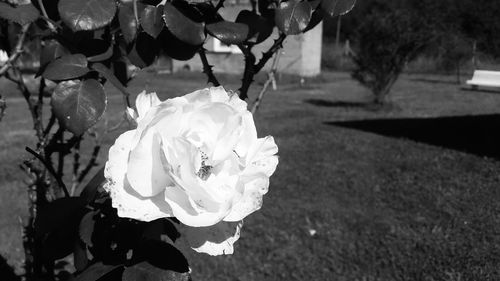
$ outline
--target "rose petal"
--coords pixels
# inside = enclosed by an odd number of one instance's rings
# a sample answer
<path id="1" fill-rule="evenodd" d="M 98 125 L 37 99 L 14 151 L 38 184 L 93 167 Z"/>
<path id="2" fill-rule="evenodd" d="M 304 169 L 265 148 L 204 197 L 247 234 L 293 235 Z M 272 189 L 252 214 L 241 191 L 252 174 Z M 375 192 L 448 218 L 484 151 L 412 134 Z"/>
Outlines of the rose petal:
<path id="1" fill-rule="evenodd" d="M 110 193 L 113 207 L 117 209 L 119 216 L 145 221 L 151 221 L 160 218 L 173 216 L 170 206 L 163 200 L 163 192 L 152 198 L 145 198 L 133 192 L 129 186 L 124 173 L 127 169 L 127 162 L 130 151 L 130 145 L 135 133 L 135 129 L 126 132 L 119 136 L 109 151 L 109 157 L 105 169 L 105 176 L 107 180 L 104 186 L 105 190 Z"/>
<path id="2" fill-rule="evenodd" d="M 246 168 L 242 174 L 249 175 L 259 173 L 263 173 L 270 177 L 275 171 L 276 167 L 278 163 L 278 158 L 275 154 L 278 152 L 278 148 L 274 141 L 274 138 L 270 136 L 258 139 L 249 149 L 246 158 Z"/>
<path id="3" fill-rule="evenodd" d="M 136 101 L 136 106 L 138 114 L 138 118 L 137 121 L 141 120 L 146 115 L 150 108 L 155 106 L 161 103 L 156 93 L 154 92 L 150 93 L 146 93 L 146 91 L 143 91 L 137 96 Z"/>
<path id="4" fill-rule="evenodd" d="M 212 153 L 211 165 L 216 165 L 222 162 L 228 158 L 235 151 L 237 143 L 240 139 L 243 133 L 242 122 L 243 124 L 242 116 L 237 115 L 235 116 L 229 116 L 223 127 L 218 134 L 216 143 Z"/>
<path id="5" fill-rule="evenodd" d="M 207 88 L 199 90 L 185 95 L 182 98 L 186 100 L 188 104 L 192 105 L 193 109 L 209 103 L 211 101 L 210 90 Z"/>
<path id="6" fill-rule="evenodd" d="M 222 86 L 217 86 L 219 87 L 213 87 L 209 88 L 209 90 L 212 103 L 213 102 L 227 103 L 229 100 L 229 96 L 228 94 Z"/>
<path id="7" fill-rule="evenodd" d="M 243 100 L 235 93 L 231 92 L 232 93 L 229 93 L 230 100 L 229 98 L 228 104 L 230 105 L 239 112 L 246 112 L 251 113 L 247 111 L 247 103 Z"/>
<path id="8" fill-rule="evenodd" d="M 235 148 L 236 154 L 240 157 L 246 157 L 249 150 L 253 143 L 257 142 L 257 133 L 255 125 L 252 114 L 247 111 L 242 114 L 242 123 L 243 131 L 241 135 L 240 140 L 237 144 Z"/>
<path id="9" fill-rule="evenodd" d="M 219 209 L 213 210 L 214 206 L 204 206 L 204 204 L 212 203 L 212 201 L 206 200 L 197 200 L 190 197 L 185 190 L 180 187 L 179 184 L 173 186 L 166 189 L 165 194 L 165 201 L 171 206 L 173 214 L 178 220 L 187 225 L 195 227 L 202 227 L 211 226 L 221 221 L 229 212 L 231 207 L 230 202 L 224 204 L 214 205 Z M 212 208 L 212 212 L 205 211 Z"/>
<path id="10" fill-rule="evenodd" d="M 258 174 L 251 177 L 248 177 L 241 179 L 246 182 L 244 184 L 244 191 L 242 196 L 239 201 L 235 203 L 232 207 L 231 212 L 223 220 L 232 222 L 241 220 L 250 214 L 260 209 L 262 205 L 263 200 L 263 196 L 268 192 L 269 182 L 269 177 L 264 174 Z"/>
<path id="11" fill-rule="evenodd" d="M 233 245 L 240 237 L 240 231 L 243 224 L 243 220 L 238 222 L 220 222 L 215 225 L 207 227 L 184 227 L 181 231 L 186 238 L 188 243 L 195 251 L 208 254 L 213 256 L 233 254 L 234 250 Z"/>
<path id="12" fill-rule="evenodd" d="M 256 161 L 266 157 L 274 155 L 278 152 L 278 148 L 272 136 L 268 136 L 264 138 L 259 138 L 250 148 L 248 152 L 247 159 L 247 164 L 250 162 Z"/>
<path id="13" fill-rule="evenodd" d="M 264 173 L 267 177 L 270 177 L 275 171 L 279 161 L 277 156 L 275 155 L 264 158 L 262 158 L 256 161 L 250 163 L 245 169 L 242 174 L 246 176 L 249 176 L 260 173 Z"/>
<path id="14" fill-rule="evenodd" d="M 148 130 L 135 148 L 131 152 L 128 161 L 127 174 L 127 178 L 134 190 L 144 197 L 151 197 L 156 195 L 163 191 L 168 186 L 172 184 L 168 172 L 164 169 L 164 165 L 162 161 L 163 154 L 161 148 L 161 137 L 153 130 Z"/>

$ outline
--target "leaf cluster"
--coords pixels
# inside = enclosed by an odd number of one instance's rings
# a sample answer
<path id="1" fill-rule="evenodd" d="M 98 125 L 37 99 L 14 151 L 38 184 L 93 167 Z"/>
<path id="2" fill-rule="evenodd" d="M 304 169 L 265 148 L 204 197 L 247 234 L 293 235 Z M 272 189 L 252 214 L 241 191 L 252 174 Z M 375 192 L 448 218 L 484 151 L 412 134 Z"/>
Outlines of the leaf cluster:
<path id="1" fill-rule="evenodd" d="M 83 281 L 106 280 L 189 280 L 189 267 L 186 258 L 172 243 L 181 235 L 177 232 L 174 220 L 160 219 L 148 223 L 119 218 L 108 197 L 99 189 L 103 178 L 102 169 L 97 175 L 83 190 L 79 196 L 62 198 L 47 203 L 39 208 L 39 212 L 34 223 L 35 238 L 42 247 L 42 252 L 41 262 L 45 264 L 47 268 L 57 260 L 73 255 L 75 271 L 71 280 Z M 65 280 L 64 276 L 72 276 L 66 271 L 60 271 L 58 280 Z"/>

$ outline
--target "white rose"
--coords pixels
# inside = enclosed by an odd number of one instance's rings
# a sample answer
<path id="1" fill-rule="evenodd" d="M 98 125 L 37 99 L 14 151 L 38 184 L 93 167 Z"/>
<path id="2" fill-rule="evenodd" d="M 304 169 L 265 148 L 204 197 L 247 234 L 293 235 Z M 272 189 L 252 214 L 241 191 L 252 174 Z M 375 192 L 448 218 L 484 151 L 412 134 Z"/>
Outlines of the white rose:
<path id="1" fill-rule="evenodd" d="M 147 94 L 143 92 L 136 99 L 137 112 L 129 110 L 137 124 L 137 129 L 123 133 L 109 150 L 109 158 L 106 164 L 105 175 L 107 182 L 104 188 L 109 192 L 119 216 L 145 221 L 149 221 L 165 217 L 175 217 L 185 226 L 182 231 L 193 249 L 213 255 L 233 253 L 233 244 L 239 237 L 239 233 L 243 218 L 262 207 L 262 196 L 268 192 L 269 178 L 274 172 L 278 163 L 277 153 L 278 149 L 272 137 L 258 138 L 252 114 L 247 110 L 247 104 L 236 95 L 227 93 L 222 87 L 198 90 L 186 95 L 161 102 L 155 93 Z"/>

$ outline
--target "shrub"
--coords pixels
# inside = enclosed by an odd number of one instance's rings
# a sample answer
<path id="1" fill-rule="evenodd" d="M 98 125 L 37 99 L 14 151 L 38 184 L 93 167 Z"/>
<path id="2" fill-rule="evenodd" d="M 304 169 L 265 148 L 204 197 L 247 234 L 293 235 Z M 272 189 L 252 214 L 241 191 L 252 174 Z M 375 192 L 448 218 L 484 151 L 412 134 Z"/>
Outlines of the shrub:
<path id="1" fill-rule="evenodd" d="M 385 9 L 378 9 L 367 16 L 364 22 L 355 32 L 355 54 L 353 58 L 355 69 L 352 73 L 352 77 L 371 90 L 374 95 L 374 102 L 380 104 L 385 103 L 391 88 L 394 84 L 403 70 L 406 64 L 416 58 L 423 50 L 432 35 L 427 26 L 419 19 L 402 10 L 396 10 L 392 11 Z"/>

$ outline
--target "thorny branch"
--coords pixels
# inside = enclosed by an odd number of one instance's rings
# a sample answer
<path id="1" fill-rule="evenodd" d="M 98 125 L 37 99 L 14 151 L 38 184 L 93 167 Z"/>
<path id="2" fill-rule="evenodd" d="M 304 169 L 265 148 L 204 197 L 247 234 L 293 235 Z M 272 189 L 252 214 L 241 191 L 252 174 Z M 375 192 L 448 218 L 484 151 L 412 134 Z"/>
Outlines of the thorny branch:
<path id="1" fill-rule="evenodd" d="M 28 31 L 29 30 L 30 24 L 25 24 L 27 25 L 23 25 L 19 36 L 15 47 L 12 53 L 9 58 L 0 69 L 0 77 L 4 75 L 15 62 L 23 51 L 24 42 Z"/>
<path id="2" fill-rule="evenodd" d="M 224 4 L 225 0 L 219 0 L 219 1 L 216 6 L 215 9 L 216 13 L 220 8 L 224 7 Z"/>
<path id="3" fill-rule="evenodd" d="M 203 65 L 203 73 L 205 73 L 207 75 L 208 79 L 208 83 L 212 83 L 214 87 L 215 86 L 220 86 L 220 84 L 216 77 L 215 76 L 212 69 L 214 67 L 213 66 L 209 64 L 206 54 L 206 50 L 204 48 L 200 48 L 200 49 L 198 52 L 199 55 Z"/>
<path id="4" fill-rule="evenodd" d="M 286 37 L 285 33 L 281 33 L 279 37 L 275 41 L 273 45 L 271 46 L 269 50 L 264 53 L 263 53 L 262 57 L 259 62 L 255 65 L 255 71 L 258 72 L 262 69 L 267 62 L 273 55 L 275 53 L 280 49 L 283 47 L 283 43 Z"/>
<path id="5" fill-rule="evenodd" d="M 65 194 L 66 197 L 70 197 L 70 195 L 64 183 L 60 177 L 58 177 L 56 172 L 52 166 L 47 162 L 45 158 L 40 155 L 40 154 L 28 147 L 25 147 L 26 151 L 33 155 L 35 157 L 41 162 L 42 162 L 47 170 L 56 180 L 58 184 L 61 188 Z"/>
<path id="6" fill-rule="evenodd" d="M 242 80 L 242 84 L 239 90 L 238 90 L 240 98 L 244 100 L 248 98 L 248 91 L 250 86 L 253 81 L 254 76 L 262 69 L 271 57 L 283 47 L 283 43 L 286 37 L 285 33 L 280 33 L 279 37 L 275 40 L 273 44 L 267 51 L 263 53 L 261 59 L 256 63 L 255 55 L 250 51 L 253 45 L 249 44 L 247 46 L 240 44 L 238 46 L 244 55 L 245 59 L 245 67 Z"/>
<path id="7" fill-rule="evenodd" d="M 247 99 L 248 97 L 248 91 L 251 84 L 254 80 L 253 79 L 256 73 L 254 70 L 255 70 L 255 63 L 256 59 L 254 54 L 250 51 L 252 46 L 253 45 L 245 46 L 241 44 L 238 46 L 244 55 L 245 59 L 245 65 L 242 80 L 242 84 L 239 90 L 238 89 L 239 95 L 239 97 L 243 100 Z"/>

